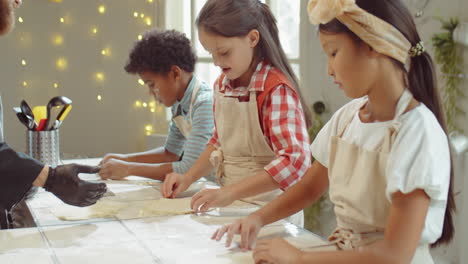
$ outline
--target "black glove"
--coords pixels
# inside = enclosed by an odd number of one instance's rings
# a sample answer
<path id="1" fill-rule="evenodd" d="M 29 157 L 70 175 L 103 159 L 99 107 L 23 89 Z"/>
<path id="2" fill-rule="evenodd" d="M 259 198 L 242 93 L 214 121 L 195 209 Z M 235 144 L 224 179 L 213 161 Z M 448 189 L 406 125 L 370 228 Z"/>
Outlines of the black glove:
<path id="1" fill-rule="evenodd" d="M 106 193 L 107 189 L 105 183 L 93 183 L 81 180 L 78 176 L 79 173 L 98 173 L 101 167 L 94 167 L 76 164 L 69 164 L 65 165 L 62 165 L 55 168 L 49 168 L 48 177 L 43 189 L 52 193 L 64 202 L 71 205 L 82 207 L 94 204 Z"/>

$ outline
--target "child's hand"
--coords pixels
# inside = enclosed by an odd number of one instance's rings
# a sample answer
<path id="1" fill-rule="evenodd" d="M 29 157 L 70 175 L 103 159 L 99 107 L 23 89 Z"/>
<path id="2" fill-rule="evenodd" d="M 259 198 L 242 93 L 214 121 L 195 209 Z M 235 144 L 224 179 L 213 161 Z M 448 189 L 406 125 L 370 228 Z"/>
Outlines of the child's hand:
<path id="1" fill-rule="evenodd" d="M 290 244 L 282 238 L 273 238 L 275 239 L 264 240 L 260 240 L 255 248 L 253 255 L 255 263 L 261 263 L 284 264 L 291 264 L 298 263 L 302 253 L 301 251 Z"/>
<path id="2" fill-rule="evenodd" d="M 192 183 L 192 181 L 190 177 L 189 178 L 186 174 L 182 174 L 174 173 L 175 172 L 167 174 L 164 180 L 161 192 L 164 198 L 174 198 L 179 194 L 187 189 Z"/>
<path id="3" fill-rule="evenodd" d="M 100 162 L 99 165 L 102 165 L 107 162 L 111 159 L 121 160 L 124 161 L 128 161 L 127 158 L 127 156 L 123 154 L 109 153 L 110 154 L 106 154 Z"/>
<path id="4" fill-rule="evenodd" d="M 115 180 L 119 180 L 128 176 L 129 176 L 129 165 L 127 162 L 120 160 L 115 159 L 111 159 L 101 165 L 101 169 L 99 173 L 100 177 L 105 180 L 110 179 Z"/>
<path id="5" fill-rule="evenodd" d="M 233 223 L 229 225 L 226 225 L 219 229 L 213 234 L 212 239 L 220 241 L 226 232 L 227 234 L 226 243 L 226 247 L 230 247 L 235 234 L 241 234 L 241 242 L 240 247 L 242 251 L 248 250 L 252 250 L 253 246 L 256 242 L 257 236 L 260 230 L 264 225 L 260 217 L 254 214 L 252 214 L 247 217 L 242 219 L 237 220 Z"/>
<path id="6" fill-rule="evenodd" d="M 191 202 L 191 208 L 196 212 L 206 212 L 209 208 L 218 207 L 222 207 L 226 206 L 230 204 L 235 200 L 230 193 L 225 187 L 220 189 L 205 189 L 200 191 L 193 196 Z"/>

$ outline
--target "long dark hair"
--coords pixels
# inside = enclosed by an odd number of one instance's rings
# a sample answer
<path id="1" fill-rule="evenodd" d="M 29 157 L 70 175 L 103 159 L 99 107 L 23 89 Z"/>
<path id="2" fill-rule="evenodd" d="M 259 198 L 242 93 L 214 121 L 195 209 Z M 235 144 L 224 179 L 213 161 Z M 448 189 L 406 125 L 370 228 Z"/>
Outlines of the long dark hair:
<path id="1" fill-rule="evenodd" d="M 425 104 L 433 113 L 436 117 L 440 125 L 447 134 L 446 122 L 437 87 L 437 80 L 432 59 L 428 53 L 424 52 L 419 56 L 411 58 L 410 68 L 409 72 L 405 69 L 405 65 L 396 59 L 392 59 L 407 75 L 409 89 L 412 93 L 415 99 Z M 400 0 L 357 0 L 356 3 L 359 7 L 387 22 L 399 30 L 410 42 L 413 46 L 419 43 L 421 39 L 417 31 L 416 26 L 410 12 Z M 450 176 L 450 182 L 442 236 L 431 246 L 435 247 L 443 243 L 449 243 L 453 239 L 454 229 L 452 215 L 456 208 L 452 189 L 453 177 L 453 170 L 451 167 Z M 335 18 L 330 22 L 319 26 L 321 32 L 334 34 L 341 33 L 345 33 L 350 34 L 355 40 L 360 38 Z"/>
<path id="2" fill-rule="evenodd" d="M 208 0 L 201 10 L 196 20 L 196 24 L 198 28 L 202 28 L 208 32 L 226 37 L 241 37 L 246 36 L 251 30 L 256 29 L 260 32 L 260 40 L 256 48 L 254 55 L 255 57 L 253 61 L 263 58 L 286 76 L 292 84 L 300 99 L 303 109 L 307 126 L 310 127 L 311 123 L 311 113 L 310 108 L 305 101 L 298 83 L 297 78 L 290 65 L 280 42 L 276 20 L 268 6 L 257 0 Z"/>

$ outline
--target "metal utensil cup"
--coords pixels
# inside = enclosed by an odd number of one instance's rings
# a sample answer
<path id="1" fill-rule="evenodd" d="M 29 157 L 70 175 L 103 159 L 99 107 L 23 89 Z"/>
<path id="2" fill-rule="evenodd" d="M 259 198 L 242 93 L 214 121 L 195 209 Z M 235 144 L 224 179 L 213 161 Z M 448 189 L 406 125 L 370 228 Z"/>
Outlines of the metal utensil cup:
<path id="1" fill-rule="evenodd" d="M 57 128 L 56 130 L 44 131 L 27 131 L 27 153 L 34 158 L 52 167 L 59 166 L 60 158 L 59 130 Z"/>

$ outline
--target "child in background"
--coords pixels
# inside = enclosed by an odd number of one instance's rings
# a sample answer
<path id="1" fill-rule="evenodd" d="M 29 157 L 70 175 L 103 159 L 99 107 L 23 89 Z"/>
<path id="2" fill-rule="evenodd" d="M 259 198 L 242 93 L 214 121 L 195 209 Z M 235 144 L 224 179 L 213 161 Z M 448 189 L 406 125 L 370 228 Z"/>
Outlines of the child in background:
<path id="1" fill-rule="evenodd" d="M 264 240 L 257 243 L 254 253 L 255 263 L 393 263 L 434 264 L 428 246 L 450 241 L 453 235 L 452 212 L 455 208 L 451 184 L 451 160 L 443 113 L 436 85 L 436 78 L 431 57 L 425 50 L 410 13 L 400 0 L 310 0 L 309 5 L 309 15 L 313 24 L 320 24 L 319 31 L 320 41 L 328 59 L 328 72 L 348 97 L 355 99 L 337 111 L 316 137 L 311 147 L 312 154 L 316 160 L 304 178 L 281 196 L 250 216 L 218 230 L 212 238 L 219 240 L 227 232 L 227 246 L 231 243 L 233 235 L 237 233 L 242 235 L 242 249 L 251 248 L 261 227 L 290 215 L 316 201 L 329 188 L 330 198 L 334 205 L 338 226 L 328 239 L 341 251 L 335 252 L 303 252 L 292 246 L 283 239 Z"/>
<path id="2" fill-rule="evenodd" d="M 214 103 L 215 125 L 214 135 L 203 153 L 191 169 L 185 174 L 169 173 L 164 183 L 162 192 L 164 197 L 174 197 L 186 189 L 196 180 L 215 168 L 218 181 L 222 187 L 218 189 L 206 189 L 194 195 L 192 199 L 192 209 L 204 211 L 212 207 L 226 206 L 239 199 L 246 199 L 258 203 L 264 203 L 272 200 L 282 192 L 278 189 L 287 189 L 300 180 L 310 166 L 310 154 L 306 120 L 310 120 L 306 106 L 303 101 L 296 77 L 290 66 L 279 39 L 276 21 L 268 6 L 256 0 L 209 0 L 201 10 L 196 22 L 200 41 L 204 48 L 212 55 L 215 65 L 222 69 L 222 73 L 214 85 L 215 98 Z M 297 215 L 294 222 L 303 225 L 303 215 Z"/>
<path id="3" fill-rule="evenodd" d="M 128 154 L 106 154 L 101 163 L 100 176 L 104 179 L 111 179 L 118 180 L 130 175 L 140 176 L 164 181 L 165 175 L 172 172 L 179 173 L 184 173 L 188 170 L 203 151 L 213 132 L 212 89 L 205 83 L 199 80 L 194 74 L 196 58 L 189 41 L 184 34 L 173 30 L 162 31 L 158 30 L 151 30 L 143 35 L 142 39 L 135 44 L 129 56 L 129 60 L 125 68 L 128 73 L 138 74 L 148 87 L 151 95 L 158 101 L 171 109 L 173 117 L 165 146 L 145 152 Z"/>

